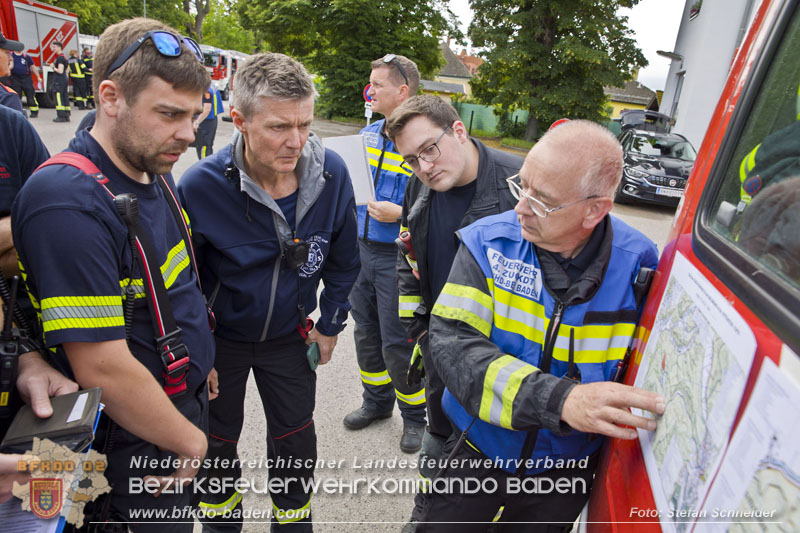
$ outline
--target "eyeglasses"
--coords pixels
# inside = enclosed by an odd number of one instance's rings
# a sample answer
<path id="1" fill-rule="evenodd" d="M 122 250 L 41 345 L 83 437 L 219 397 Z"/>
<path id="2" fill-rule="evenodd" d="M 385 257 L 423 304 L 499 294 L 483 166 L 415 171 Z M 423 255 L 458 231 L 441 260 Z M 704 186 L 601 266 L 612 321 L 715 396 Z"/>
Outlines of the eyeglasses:
<path id="1" fill-rule="evenodd" d="M 537 216 L 543 218 L 547 218 L 548 214 L 582 202 L 589 199 L 597 198 L 600 196 L 593 195 L 570 203 L 555 207 L 549 208 L 540 200 L 524 192 L 520 182 L 520 176 L 517 174 L 506 179 L 513 197 L 518 200 L 522 198 L 526 199 L 532 212 Z"/>
<path id="2" fill-rule="evenodd" d="M 405 71 L 400 62 L 395 54 L 388 54 L 383 57 L 383 62 L 386 64 L 394 64 L 402 76 L 407 86 L 409 83 L 408 78 Z"/>
<path id="3" fill-rule="evenodd" d="M 170 32 L 159 30 L 152 30 L 147 32 L 138 39 L 127 48 L 122 53 L 112 64 L 106 76 L 110 76 L 113 72 L 123 66 L 126 61 L 149 39 L 152 41 L 157 51 L 162 55 L 166 57 L 179 57 L 182 52 L 181 42 L 188 50 L 192 52 L 199 61 L 203 62 L 203 54 L 199 46 L 193 39 L 186 37 L 182 37 Z"/>
<path id="4" fill-rule="evenodd" d="M 451 129 L 452 125 L 447 127 L 433 143 L 422 149 L 416 157 L 411 157 L 407 159 L 404 159 L 403 163 L 415 171 L 420 169 L 419 160 L 422 160 L 426 162 L 433 162 L 441 156 L 441 152 L 438 146 L 438 142 L 440 141 L 447 131 Z"/>

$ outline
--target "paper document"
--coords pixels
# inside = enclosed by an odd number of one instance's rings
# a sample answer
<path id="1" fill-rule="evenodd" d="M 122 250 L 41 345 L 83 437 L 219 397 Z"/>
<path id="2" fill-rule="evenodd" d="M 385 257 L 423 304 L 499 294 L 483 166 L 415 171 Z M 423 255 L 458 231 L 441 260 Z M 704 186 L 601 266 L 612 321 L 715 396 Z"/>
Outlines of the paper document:
<path id="1" fill-rule="evenodd" d="M 334 151 L 342 157 L 348 169 L 355 194 L 355 204 L 360 205 L 365 205 L 371 200 L 375 200 L 375 193 L 373 179 L 366 151 L 366 146 L 362 135 L 350 135 L 348 136 L 328 137 L 322 139 L 324 146 Z"/>
<path id="2" fill-rule="evenodd" d="M 639 430 L 639 437 L 663 532 L 688 532 L 699 511 L 728 444 L 735 417 L 752 363 L 756 346 L 755 338 L 747 323 L 724 297 L 682 254 L 677 253 L 654 326 L 640 363 L 635 386 L 661 394 L 666 400 L 666 411 L 658 420 L 658 428 L 654 432 Z M 632 409 L 635 414 L 648 417 L 653 415 Z"/>

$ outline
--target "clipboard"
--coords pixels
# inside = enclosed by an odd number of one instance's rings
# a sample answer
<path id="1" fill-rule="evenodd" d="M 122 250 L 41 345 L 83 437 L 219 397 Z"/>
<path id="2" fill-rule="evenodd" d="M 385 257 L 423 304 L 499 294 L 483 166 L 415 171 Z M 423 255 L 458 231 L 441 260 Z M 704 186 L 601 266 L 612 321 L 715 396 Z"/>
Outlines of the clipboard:
<path id="1" fill-rule="evenodd" d="M 323 145 L 327 148 L 332 150 L 342 157 L 348 169 L 354 191 L 356 205 L 365 205 L 371 200 L 375 200 L 375 193 L 372 173 L 367 155 L 365 141 L 363 135 L 350 135 L 346 136 L 328 137 L 322 139 Z"/>

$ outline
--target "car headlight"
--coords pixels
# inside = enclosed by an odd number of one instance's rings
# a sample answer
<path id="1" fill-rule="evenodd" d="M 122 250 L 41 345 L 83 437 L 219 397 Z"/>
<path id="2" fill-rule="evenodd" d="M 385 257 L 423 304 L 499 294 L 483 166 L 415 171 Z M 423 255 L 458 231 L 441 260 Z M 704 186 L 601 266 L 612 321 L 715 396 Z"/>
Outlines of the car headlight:
<path id="1" fill-rule="evenodd" d="M 625 167 L 624 170 L 625 175 L 631 178 L 638 179 L 647 178 L 648 174 L 647 173 L 632 167 Z"/>

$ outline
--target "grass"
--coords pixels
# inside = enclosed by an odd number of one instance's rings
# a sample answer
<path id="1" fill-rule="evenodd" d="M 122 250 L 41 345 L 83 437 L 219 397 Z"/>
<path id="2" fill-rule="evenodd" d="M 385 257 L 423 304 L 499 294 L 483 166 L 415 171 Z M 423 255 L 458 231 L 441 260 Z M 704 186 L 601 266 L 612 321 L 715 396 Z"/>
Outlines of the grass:
<path id="1" fill-rule="evenodd" d="M 363 117 L 351 117 L 337 116 L 333 116 L 330 120 L 337 122 L 341 122 L 346 123 L 360 125 L 364 124 L 366 119 Z"/>
<path id="2" fill-rule="evenodd" d="M 520 139 L 505 137 L 507 138 L 503 138 L 501 143 L 502 145 L 521 149 L 528 150 L 534 145 L 534 143 Z"/>
<path id="3" fill-rule="evenodd" d="M 475 128 L 473 128 L 470 134 L 474 137 L 485 138 L 498 138 L 497 132 L 493 131 L 486 131 Z"/>

